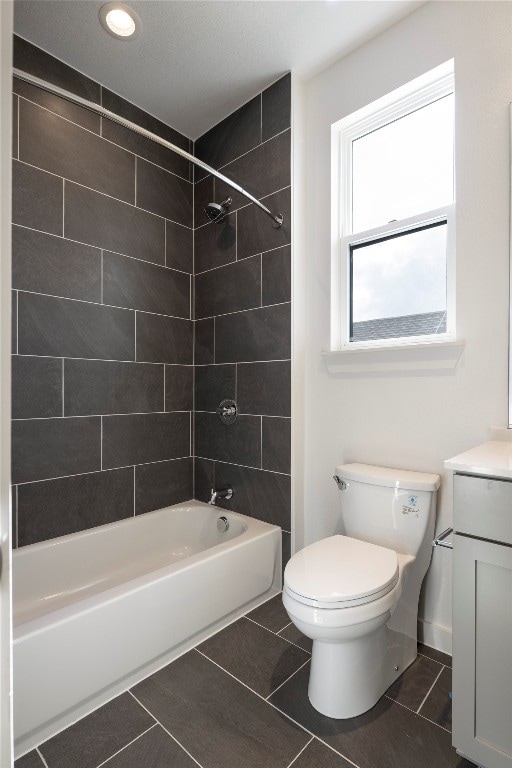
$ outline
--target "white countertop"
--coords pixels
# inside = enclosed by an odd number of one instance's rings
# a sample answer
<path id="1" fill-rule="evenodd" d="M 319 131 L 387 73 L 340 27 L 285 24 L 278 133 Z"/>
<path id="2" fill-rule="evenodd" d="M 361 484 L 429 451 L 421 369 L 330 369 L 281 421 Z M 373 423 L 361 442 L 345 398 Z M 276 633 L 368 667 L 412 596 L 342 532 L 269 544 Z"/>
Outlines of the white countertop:
<path id="1" fill-rule="evenodd" d="M 450 470 L 486 476 L 499 477 L 512 479 L 512 442 L 500 441 L 489 441 L 445 461 L 443 466 Z"/>

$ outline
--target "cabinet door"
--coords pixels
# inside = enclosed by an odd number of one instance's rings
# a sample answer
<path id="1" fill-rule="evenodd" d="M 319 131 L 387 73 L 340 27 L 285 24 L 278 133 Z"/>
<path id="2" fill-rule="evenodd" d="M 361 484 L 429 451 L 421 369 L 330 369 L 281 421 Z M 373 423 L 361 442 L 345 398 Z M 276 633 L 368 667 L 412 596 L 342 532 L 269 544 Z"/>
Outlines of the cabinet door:
<path id="1" fill-rule="evenodd" d="M 456 535 L 454 539 L 453 609 L 453 745 L 472 760 L 488 768 L 512 768 L 512 547 Z"/>

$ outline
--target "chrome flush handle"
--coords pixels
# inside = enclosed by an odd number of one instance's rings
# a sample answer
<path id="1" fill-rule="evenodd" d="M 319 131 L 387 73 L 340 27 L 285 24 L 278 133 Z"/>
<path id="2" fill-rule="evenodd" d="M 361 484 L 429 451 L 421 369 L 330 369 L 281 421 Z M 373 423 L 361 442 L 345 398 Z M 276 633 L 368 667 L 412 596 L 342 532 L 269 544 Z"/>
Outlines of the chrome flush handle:
<path id="1" fill-rule="evenodd" d="M 340 491 L 341 490 L 345 490 L 347 486 L 345 481 L 344 481 L 337 475 L 333 475 L 333 479 L 334 479 Z"/>

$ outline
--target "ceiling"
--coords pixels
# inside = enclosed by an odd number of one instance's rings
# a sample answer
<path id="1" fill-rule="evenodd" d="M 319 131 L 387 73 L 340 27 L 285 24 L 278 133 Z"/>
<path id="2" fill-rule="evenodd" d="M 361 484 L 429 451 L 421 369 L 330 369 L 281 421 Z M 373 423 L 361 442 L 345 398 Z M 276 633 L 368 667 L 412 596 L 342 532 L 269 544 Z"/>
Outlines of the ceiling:
<path id="1" fill-rule="evenodd" d="M 127 41 L 117 40 L 108 35 L 100 25 L 97 14 L 104 0 L 14 0 L 14 27 L 16 33 L 136 104 L 193 140 L 289 70 L 308 78 L 412 11 L 423 2 L 415 0 L 124 0 L 141 16 L 142 28 L 137 38 Z"/>

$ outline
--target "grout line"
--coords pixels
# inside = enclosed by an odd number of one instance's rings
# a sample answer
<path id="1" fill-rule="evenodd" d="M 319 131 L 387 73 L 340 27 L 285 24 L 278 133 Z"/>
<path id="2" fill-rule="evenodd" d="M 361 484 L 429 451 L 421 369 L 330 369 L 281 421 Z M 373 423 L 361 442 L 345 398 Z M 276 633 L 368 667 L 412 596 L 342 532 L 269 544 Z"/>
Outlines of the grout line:
<path id="1" fill-rule="evenodd" d="M 134 698 L 134 699 L 152 718 L 156 720 L 156 722 L 175 742 L 200 768 L 204 768 L 201 765 L 185 747 L 181 743 L 152 713 L 136 696 L 129 688 L 127 692 Z"/>
<path id="2" fill-rule="evenodd" d="M 214 660 L 207 656 L 204 652 L 200 651 L 198 647 L 191 649 L 199 654 L 205 659 L 217 667 L 234 680 L 260 699 L 262 701 L 266 703 L 267 699 L 249 686 Z"/>
<path id="3" fill-rule="evenodd" d="M 65 410 L 64 406 L 65 400 L 65 369 L 64 356 L 62 359 L 62 385 L 61 389 L 62 403 L 62 416 L 64 419 L 65 415 Z"/>
<path id="4" fill-rule="evenodd" d="M 103 416 L 100 416 L 100 471 L 104 470 L 103 469 Z"/>
<path id="5" fill-rule="evenodd" d="M 120 749 L 115 752 L 106 759 L 96 766 L 96 768 L 100 768 L 110 761 L 113 757 L 117 756 L 143 736 L 150 731 L 158 726 L 158 722 L 154 722 L 151 726 L 129 742 Z"/>
<path id="6" fill-rule="evenodd" d="M 416 714 L 419 714 L 421 709 L 423 706 L 428 697 L 432 691 L 440 676 L 444 668 L 444 666 L 442 666 L 434 681 L 422 701 L 420 705 L 416 711 Z"/>
<path id="7" fill-rule="evenodd" d="M 74 477 L 81 477 L 87 475 L 97 474 L 101 472 L 113 472 L 124 469 L 130 469 L 135 466 L 146 466 L 165 463 L 173 461 L 182 461 L 190 458 L 191 457 L 188 455 L 178 457 L 150 462 L 141 462 L 137 464 L 131 464 L 118 467 L 107 467 L 104 469 L 98 469 L 85 472 L 77 473 L 70 475 L 51 477 L 12 483 L 18 486 L 24 485 L 28 485 L 36 483 L 44 483 L 62 479 L 66 479 Z"/>
<path id="8" fill-rule="evenodd" d="M 261 197 L 257 198 L 260 202 L 265 200 L 279 193 L 287 190 L 291 190 L 291 184 L 286 186 L 278 189 L 268 193 Z M 254 205 L 253 201 L 248 200 L 248 202 L 231 211 L 231 215 L 249 207 L 249 206 Z M 199 226 L 197 229 L 203 228 L 204 226 L 208 226 L 210 222 L 206 222 L 205 224 Z M 283 245 L 290 245 L 290 243 L 282 244 Z M 275 250 L 275 248 L 271 248 L 273 249 L 268 250 Z"/>
<path id="9" fill-rule="evenodd" d="M 291 477 L 291 473 L 285 473 L 273 471 L 274 470 L 261 469 L 255 466 L 238 464 L 234 462 L 230 461 L 225 461 L 217 459 L 210 459 L 212 457 L 198 456 L 195 458 L 211 461 L 215 461 L 218 463 L 226 464 L 237 467 L 251 469 L 260 472 L 266 472 L 270 474 L 286 477 Z"/>
<path id="10" fill-rule="evenodd" d="M 310 657 L 287 678 L 265 698 L 266 701 L 279 690 L 288 682 L 302 669 L 311 662 L 311 657 Z"/>
<path id="11" fill-rule="evenodd" d="M 164 362 L 163 365 L 163 412 L 166 412 L 166 365 Z"/>
<path id="12" fill-rule="evenodd" d="M 64 417 L 66 419 L 76 419 L 121 417 L 126 416 L 137 416 L 141 415 L 145 416 L 158 415 L 169 415 L 175 413 L 189 413 L 189 409 L 184 410 L 179 410 L 167 411 L 163 410 L 159 411 L 151 411 L 104 413 L 76 414 L 69 414 Z M 61 416 L 51 416 L 47 417 L 36 417 L 14 418 L 11 420 L 14 422 L 43 421 L 58 420 L 60 421 L 64 418 Z"/>
<path id="13" fill-rule="evenodd" d="M 288 131 L 291 131 L 291 127 L 289 126 L 278 133 L 261 142 L 245 152 L 216 169 L 220 172 L 223 172 L 223 169 L 227 169 L 229 165 L 236 162 L 243 157 L 258 149 L 263 145 L 267 143 L 280 136 Z M 227 172 L 222 175 L 228 175 L 229 176 Z"/>
<path id="14" fill-rule="evenodd" d="M 428 718 L 423 715 L 416 712 L 402 703 L 392 698 L 386 694 L 384 694 L 384 697 L 401 707 L 405 709 L 412 714 L 414 714 L 424 720 L 429 722 L 445 731 L 446 732 L 451 734 L 451 731 L 438 723 Z"/>
<path id="15" fill-rule="evenodd" d="M 256 306 L 241 310 L 237 310 L 230 312 L 219 313 L 215 315 L 208 316 L 197 318 L 197 320 L 203 320 L 210 319 L 218 317 L 229 317 L 235 315 L 239 315 L 243 313 L 250 312 L 261 311 L 261 310 L 280 306 L 291 305 L 291 301 L 286 301 L 267 305 L 264 307 Z M 187 318 L 177 318 L 180 319 L 189 319 Z M 151 314 L 158 314 L 156 313 L 148 313 Z"/>
<path id="16" fill-rule="evenodd" d="M 417 651 L 418 655 L 423 657 L 429 659 L 429 660 L 446 667 L 450 669 L 451 670 L 452 669 L 452 665 L 441 661 L 439 661 L 424 653 L 419 650 Z M 451 657 L 448 655 L 450 654 L 444 654 L 447 655 L 451 661 Z"/>
<path id="17" fill-rule="evenodd" d="M 164 364 L 170 366 L 189 367 L 193 367 L 193 365 L 189 363 L 175 363 L 156 361 L 146 361 L 124 360 L 115 359 L 93 358 L 85 358 L 65 356 L 65 359 L 98 362 L 110 362 L 126 364 L 145 365 L 150 365 L 159 366 Z M 46 359 L 61 359 L 62 355 L 38 355 L 30 353 L 31 354 L 21 354 L 20 357 L 30 357 Z"/>
<path id="18" fill-rule="evenodd" d="M 100 303 L 82 299 L 70 298 L 63 296 L 59 296 L 52 294 L 40 293 L 33 291 L 17 289 L 20 292 L 28 295 L 41 296 L 52 298 L 54 298 L 60 301 L 67 301 L 90 305 L 92 306 L 112 308 L 128 312 L 137 312 L 148 315 L 174 319 L 186 322 L 194 322 L 188 317 L 170 315 L 128 307 L 123 307 L 110 304 L 100 304 Z"/>
<path id="19" fill-rule="evenodd" d="M 286 362 L 290 362 L 290 358 L 283 359 L 264 360 L 248 361 L 227 362 L 217 363 L 206 363 L 196 364 L 196 368 L 205 368 L 214 366 L 221 367 L 225 366 L 246 365 L 260 364 L 267 363 Z M 174 365 L 180 365 L 178 362 Z M 83 359 L 89 359 L 88 357 Z"/>
<path id="20" fill-rule="evenodd" d="M 250 254 L 238 260 L 239 261 L 244 261 L 248 259 L 274 252 L 286 248 L 290 248 L 291 243 L 288 243 L 263 251 Z M 227 266 L 233 266 L 236 262 L 234 259 L 233 261 L 213 267 L 194 273 L 196 277 L 205 273 L 210 272 L 214 270 L 221 269 Z M 19 226 L 24 226 L 22 225 L 16 225 Z"/>
<path id="21" fill-rule="evenodd" d="M 305 750 L 311 743 L 314 739 L 313 735 L 311 738 L 299 752 L 293 759 L 289 765 L 288 764 L 288 768 L 292 768 L 291 767 Z"/>
<path id="22" fill-rule="evenodd" d="M 73 121 L 59 113 L 52 110 L 47 107 L 24 96 L 17 94 L 18 100 L 23 98 L 23 100 L 49 113 L 66 122 L 71 124 L 88 133 L 101 139 L 105 142 L 114 146 L 150 164 L 155 166 L 164 171 L 182 180 L 194 184 L 190 180 L 179 174 L 169 170 L 165 167 L 146 158 L 134 151 L 125 147 L 125 146 L 103 136 L 103 119 L 111 120 L 109 118 L 102 115 L 98 115 L 100 118 L 100 134 L 92 130 L 77 122 Z M 151 142 L 151 145 L 155 144 L 163 149 L 168 151 L 174 158 L 174 153 L 169 149 L 150 139 L 125 126 L 121 126 L 132 133 Z M 101 102 L 102 98 L 101 96 L 99 106 L 103 106 Z M 19 115 L 18 117 L 18 132 L 19 130 Z M 169 128 L 173 126 L 165 126 Z M 38 86 L 32 86 L 38 88 Z"/>
<path id="23" fill-rule="evenodd" d="M 294 645 L 302 650 L 306 653 L 308 653 L 311 655 L 309 651 L 307 651 L 291 641 L 279 634 L 282 631 L 292 624 L 292 622 L 289 622 L 285 625 L 278 631 L 276 632 L 263 625 L 255 620 L 251 618 L 247 614 L 243 617 L 265 630 L 284 640 L 292 645 Z"/>
<path id="24" fill-rule="evenodd" d="M 97 195 L 100 195 L 116 201 L 138 211 L 142 211 L 161 220 L 165 221 L 166 217 L 153 211 L 141 207 L 137 207 L 132 203 L 124 199 L 116 197 L 112 195 L 89 186 L 70 178 L 64 177 L 28 162 L 18 160 L 16 161 L 26 166 L 31 167 L 41 172 L 63 180 L 90 191 Z M 193 228 L 186 225 L 181 222 L 173 222 L 192 230 Z M 166 171 L 163 168 L 161 170 Z"/>
<path id="25" fill-rule="evenodd" d="M 44 757 L 40 751 L 39 748 L 39 746 L 38 745 L 35 749 L 35 750 L 39 756 L 45 767 L 46 768 L 48 768 L 48 765 Z"/>
<path id="26" fill-rule="evenodd" d="M 254 418 L 258 418 L 262 417 L 267 418 L 285 419 L 290 420 L 291 416 L 270 415 L 266 414 L 253 413 L 247 412 L 243 412 L 238 408 L 238 416 L 245 416 Z M 216 415 L 216 411 L 211 410 L 197 409 L 195 413 L 203 413 L 207 414 Z M 55 418 L 53 417 L 40 417 L 43 418 Z M 104 414 L 107 415 L 112 415 L 110 414 Z M 117 415 L 122 415 L 121 413 Z M 22 420 L 21 418 L 17 420 Z"/>

